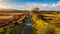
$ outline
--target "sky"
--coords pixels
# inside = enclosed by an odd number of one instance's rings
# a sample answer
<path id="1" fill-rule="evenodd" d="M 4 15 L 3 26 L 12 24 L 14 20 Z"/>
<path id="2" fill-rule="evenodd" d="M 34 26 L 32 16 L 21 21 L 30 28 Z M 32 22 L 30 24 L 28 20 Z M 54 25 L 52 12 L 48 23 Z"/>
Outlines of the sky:
<path id="1" fill-rule="evenodd" d="M 3 9 L 10 9 L 23 10 L 31 10 L 36 7 L 40 8 L 40 10 L 55 10 L 60 11 L 60 0 L 0 0 L 0 10 Z"/>

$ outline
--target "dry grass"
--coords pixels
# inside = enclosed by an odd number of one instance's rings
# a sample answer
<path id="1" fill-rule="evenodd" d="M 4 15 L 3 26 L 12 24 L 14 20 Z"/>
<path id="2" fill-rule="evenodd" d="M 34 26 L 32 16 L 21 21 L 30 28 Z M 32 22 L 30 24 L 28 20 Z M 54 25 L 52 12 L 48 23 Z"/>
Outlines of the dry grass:
<path id="1" fill-rule="evenodd" d="M 13 18 L 13 16 L 0 16 L 0 19 L 8 19 Z"/>

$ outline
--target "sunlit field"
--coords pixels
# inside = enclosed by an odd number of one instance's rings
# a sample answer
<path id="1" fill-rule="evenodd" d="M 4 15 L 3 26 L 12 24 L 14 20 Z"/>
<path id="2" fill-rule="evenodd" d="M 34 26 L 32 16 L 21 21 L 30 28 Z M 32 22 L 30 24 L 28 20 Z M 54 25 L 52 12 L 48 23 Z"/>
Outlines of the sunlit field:
<path id="1" fill-rule="evenodd" d="M 27 34 L 30 34 L 32 32 L 32 34 L 60 34 L 60 12 L 59 11 L 57 12 L 57 11 L 50 11 L 49 13 L 48 11 L 36 11 L 34 12 L 34 11 L 30 11 L 29 13 L 28 11 L 23 11 L 23 12 L 19 11 L 18 12 L 15 11 L 15 12 L 9 11 L 7 12 L 7 11 L 6 12 L 3 11 L 3 12 L 0 12 L 0 34 L 26 34 L 27 33 Z M 30 24 L 29 25 L 26 23 L 31 22 L 31 24 Z M 30 18 L 29 16 L 31 16 Z M 31 32 L 30 30 L 32 30 Z M 33 28 L 31 29 L 31 28 Z M 30 20 L 31 19 L 31 20 Z M 30 27 L 31 26 L 31 27 Z M 27 32 L 28 31 L 28 32 Z"/>
<path id="2" fill-rule="evenodd" d="M 24 34 L 25 29 L 26 27 L 25 25 L 26 21 L 25 23 L 26 15 L 25 13 L 27 12 L 0 12 L 0 34 Z"/>
<path id="3" fill-rule="evenodd" d="M 33 24 L 32 24 L 32 27 L 34 27 L 35 29 L 34 32 L 33 32 L 34 34 L 60 34 L 60 13 L 57 12 L 49 12 L 48 14 L 47 12 L 41 13 L 38 12 L 38 13 L 34 13 L 32 15 Z M 38 14 L 39 13 L 39 14 Z"/>

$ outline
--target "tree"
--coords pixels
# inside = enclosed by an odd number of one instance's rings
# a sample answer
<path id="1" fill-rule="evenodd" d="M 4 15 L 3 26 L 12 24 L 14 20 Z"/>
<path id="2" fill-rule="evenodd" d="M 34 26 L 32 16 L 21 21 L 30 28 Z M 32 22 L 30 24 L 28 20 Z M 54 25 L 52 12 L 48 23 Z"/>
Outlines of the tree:
<path id="1" fill-rule="evenodd" d="M 33 8 L 33 10 L 38 11 L 39 9 L 40 8 L 37 7 Z"/>
<path id="2" fill-rule="evenodd" d="M 34 7 L 32 11 L 34 12 L 32 13 L 37 13 L 35 14 L 39 13 L 39 8 L 37 7 L 35 9 Z"/>

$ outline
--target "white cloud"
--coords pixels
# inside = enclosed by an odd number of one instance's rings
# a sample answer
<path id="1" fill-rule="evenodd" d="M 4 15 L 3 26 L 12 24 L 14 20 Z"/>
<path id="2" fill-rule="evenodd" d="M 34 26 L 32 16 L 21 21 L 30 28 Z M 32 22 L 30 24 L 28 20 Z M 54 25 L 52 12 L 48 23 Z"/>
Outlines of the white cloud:
<path id="1" fill-rule="evenodd" d="M 4 2 L 4 0 L 0 0 L 0 8 L 5 9 L 12 9 L 25 10 L 31 10 L 36 7 L 40 8 L 42 10 L 56 10 L 60 11 L 60 1 L 57 3 L 48 4 L 36 3 L 30 3 L 28 2 L 23 5 L 18 6 L 14 6 L 7 4 L 9 3 Z"/>
<path id="2" fill-rule="evenodd" d="M 3 0 L 0 0 L 1 1 Z"/>
<path id="3" fill-rule="evenodd" d="M 3 9 L 11 9 L 13 7 L 8 4 L 9 3 L 4 2 L 7 0 L 0 0 L 0 10 Z"/>
<path id="4" fill-rule="evenodd" d="M 0 0 L 0 1 L 4 1 L 2 0 Z"/>
<path id="5" fill-rule="evenodd" d="M 49 6 L 46 4 L 35 3 L 26 3 L 23 5 L 21 5 L 17 7 L 15 7 L 16 9 L 25 10 L 31 10 L 36 7 L 40 8 L 45 7 Z"/>
<path id="6" fill-rule="evenodd" d="M 56 11 L 54 10 L 60 11 L 60 0 L 59 2 L 55 4 L 55 3 L 50 4 L 46 4 L 36 3 L 30 3 L 28 2 L 23 5 L 21 5 L 17 7 L 13 8 L 16 9 L 14 8 L 21 10 L 31 10 L 36 7 L 40 8 L 42 10 L 52 10 Z"/>

